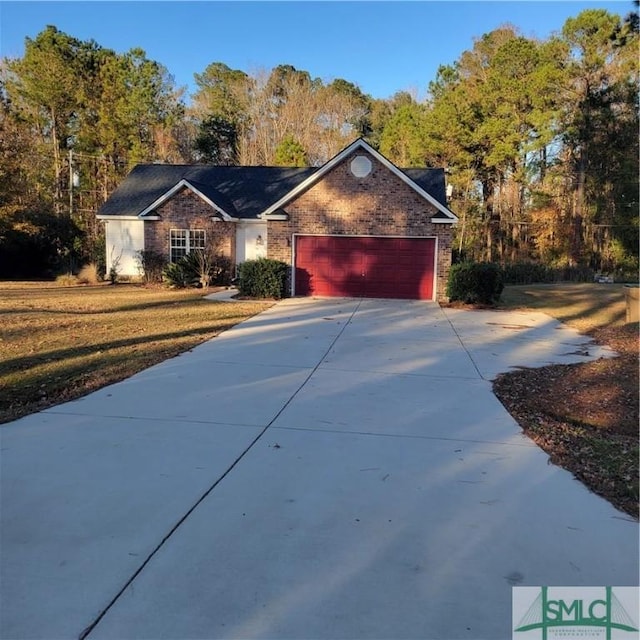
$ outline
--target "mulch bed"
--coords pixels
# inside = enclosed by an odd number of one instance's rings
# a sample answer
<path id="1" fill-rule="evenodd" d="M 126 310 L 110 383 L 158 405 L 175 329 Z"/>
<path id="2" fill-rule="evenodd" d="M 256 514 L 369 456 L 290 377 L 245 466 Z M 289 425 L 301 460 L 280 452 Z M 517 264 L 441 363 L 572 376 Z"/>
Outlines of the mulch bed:
<path id="1" fill-rule="evenodd" d="M 639 514 L 638 489 L 639 468 L 638 427 L 639 422 L 638 323 L 595 329 L 588 334 L 599 344 L 607 345 L 619 353 L 619 357 L 572 365 L 559 365 L 533 369 L 525 369 L 500 375 L 494 382 L 494 392 L 529 437 L 549 455 L 552 462 L 570 471 L 592 491 L 608 500 L 619 509 L 638 519 Z"/>

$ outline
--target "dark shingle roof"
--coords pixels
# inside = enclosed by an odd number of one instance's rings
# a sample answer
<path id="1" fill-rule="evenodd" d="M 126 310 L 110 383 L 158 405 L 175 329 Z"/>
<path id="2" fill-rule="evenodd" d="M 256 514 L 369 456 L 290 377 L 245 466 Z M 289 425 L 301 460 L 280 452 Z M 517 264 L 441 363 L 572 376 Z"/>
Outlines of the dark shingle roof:
<path id="1" fill-rule="evenodd" d="M 409 178 L 438 201 L 441 205 L 447 206 L 445 176 L 445 171 L 441 168 L 410 168 L 412 169 L 401 169 Z"/>
<path id="2" fill-rule="evenodd" d="M 244 218 L 255 218 L 271 204 L 279 199 L 318 169 L 311 168 L 251 167 L 224 166 L 145 164 L 135 167 L 99 210 L 99 215 L 138 215 L 150 205 L 184 179 L 233 217 Z"/>
<path id="3" fill-rule="evenodd" d="M 232 217 L 241 218 L 255 218 L 271 205 L 279 200 L 319 169 L 317 168 L 247 167 L 242 166 L 142 164 L 134 168 L 98 211 L 98 215 L 137 216 L 183 179 L 187 181 Z M 446 206 L 445 178 L 443 169 L 403 169 L 404 173 L 439 202 Z"/>

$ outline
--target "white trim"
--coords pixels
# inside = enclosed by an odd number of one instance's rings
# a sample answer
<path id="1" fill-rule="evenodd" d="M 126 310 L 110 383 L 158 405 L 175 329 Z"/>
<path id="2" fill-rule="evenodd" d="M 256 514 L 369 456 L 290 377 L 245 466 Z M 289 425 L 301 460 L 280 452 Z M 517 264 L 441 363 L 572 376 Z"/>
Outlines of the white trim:
<path id="1" fill-rule="evenodd" d="M 431 301 L 436 302 L 437 298 L 438 251 L 438 236 L 417 236 L 395 235 L 373 235 L 351 234 L 312 233 L 293 233 L 291 245 L 291 267 L 292 271 L 291 284 L 291 296 L 295 298 L 295 257 L 296 241 L 297 237 L 306 237 L 310 236 L 317 237 L 359 238 L 383 238 L 420 239 L 426 239 L 435 240 L 433 269 L 432 296 Z"/>
<path id="2" fill-rule="evenodd" d="M 291 267 L 292 271 L 291 276 L 291 297 L 295 297 L 295 283 L 296 267 L 295 263 L 296 251 L 296 237 L 302 234 L 293 233 L 291 237 Z"/>
<path id="3" fill-rule="evenodd" d="M 392 163 L 369 145 L 363 139 L 359 138 L 322 166 L 318 170 L 275 203 L 266 209 L 259 217 L 264 218 L 285 204 L 308 188 L 353 152 L 360 148 L 366 151 L 415 191 L 449 218 L 449 225 L 458 222 L 458 217 L 412 180 Z"/>
<path id="4" fill-rule="evenodd" d="M 433 224 L 453 224 L 456 222 L 455 221 L 443 219 L 441 218 L 433 218 L 429 221 Z"/>
<path id="5" fill-rule="evenodd" d="M 439 243 L 439 239 L 436 235 L 435 239 L 434 258 L 433 287 L 432 290 L 432 301 L 437 303 L 438 297 L 437 298 L 438 293 L 437 289 L 438 287 L 438 273 Z"/>
<path id="6" fill-rule="evenodd" d="M 189 189 L 220 214 L 225 221 L 238 221 L 233 217 L 231 216 L 219 206 L 195 187 L 186 179 L 181 179 L 177 184 L 158 198 L 150 205 L 146 207 L 143 211 L 138 214 L 139 218 L 145 217 L 147 213 L 149 213 L 168 200 L 178 191 L 182 188 L 185 187 Z M 144 219 L 151 219 L 150 217 Z"/>
<path id="7" fill-rule="evenodd" d="M 386 235 L 382 234 L 366 234 L 358 233 L 348 234 L 326 233 L 318 233 L 294 232 L 292 237 L 301 236 L 330 237 L 335 237 L 342 238 L 340 237 L 373 238 L 391 238 L 414 239 L 437 239 L 437 236 L 433 235 L 406 235 L 396 234 L 392 235 L 390 234 Z"/>
<path id="8" fill-rule="evenodd" d="M 97 219 L 102 221 L 119 220 L 127 220 L 129 221 L 140 220 L 139 215 L 128 215 L 106 214 L 97 214 Z M 146 216 L 143 220 L 160 220 L 160 216 Z"/>

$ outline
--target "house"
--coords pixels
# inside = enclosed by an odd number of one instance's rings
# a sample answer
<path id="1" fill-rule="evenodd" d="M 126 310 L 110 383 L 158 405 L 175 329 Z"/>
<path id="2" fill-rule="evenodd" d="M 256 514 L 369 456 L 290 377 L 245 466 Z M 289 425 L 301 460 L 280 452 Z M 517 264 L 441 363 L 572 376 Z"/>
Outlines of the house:
<path id="1" fill-rule="evenodd" d="M 262 256 L 283 261 L 291 266 L 290 295 L 351 296 L 446 300 L 446 282 L 451 262 L 452 226 L 458 219 L 447 207 L 444 169 L 400 169 L 360 138 L 319 168 L 245 167 L 152 164 L 136 166 L 100 209 L 97 217 L 106 224 L 107 270 L 114 264 L 121 275 L 139 276 L 137 251 L 156 250 L 172 261 L 212 240 L 235 264 Z"/>

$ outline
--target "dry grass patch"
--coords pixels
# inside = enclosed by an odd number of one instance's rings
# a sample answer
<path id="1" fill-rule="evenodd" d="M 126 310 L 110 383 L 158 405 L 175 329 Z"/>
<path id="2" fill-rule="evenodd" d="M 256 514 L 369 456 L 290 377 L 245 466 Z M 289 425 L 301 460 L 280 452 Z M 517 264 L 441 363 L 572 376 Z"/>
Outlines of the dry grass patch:
<path id="1" fill-rule="evenodd" d="M 594 492 L 604 497 L 621 510 L 638 518 L 638 416 L 638 324 L 625 324 L 626 305 L 623 286 L 619 285 L 575 284 L 518 286 L 505 288 L 502 306 L 508 308 L 530 308 L 547 313 L 617 351 L 619 357 L 581 364 L 550 366 L 537 369 L 530 369 L 499 375 L 494 384 L 494 392 L 522 427 L 525 433 L 550 455 L 553 462 L 569 470 Z"/>
<path id="2" fill-rule="evenodd" d="M 584 333 L 599 328 L 624 325 L 626 315 L 626 308 L 624 286 L 619 284 L 561 283 L 562 284 L 506 286 L 502 295 L 500 306 L 504 308 L 521 308 L 534 309 L 548 314 Z"/>
<path id="3" fill-rule="evenodd" d="M 252 301 L 229 303 L 204 300 L 202 290 L 170 290 L 133 285 L 64 287 L 51 283 L 0 283 L 0 422 L 6 422 L 58 403 L 80 397 L 92 391 L 130 376 L 143 369 L 194 347 L 247 318 L 269 307 L 272 303 Z"/>

